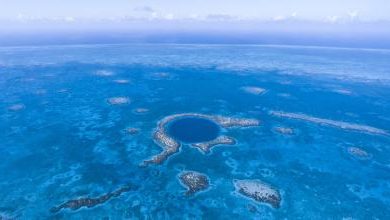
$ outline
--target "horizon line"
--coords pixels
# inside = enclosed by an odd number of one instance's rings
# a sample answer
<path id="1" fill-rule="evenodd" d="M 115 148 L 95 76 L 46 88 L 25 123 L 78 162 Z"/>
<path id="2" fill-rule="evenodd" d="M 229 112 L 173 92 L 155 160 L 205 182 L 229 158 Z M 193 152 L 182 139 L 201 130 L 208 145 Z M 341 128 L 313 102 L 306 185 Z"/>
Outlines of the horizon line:
<path id="1" fill-rule="evenodd" d="M 390 52 L 390 48 L 379 48 L 357 47 L 322 46 L 316 45 L 290 44 L 271 44 L 241 43 L 230 43 L 232 44 L 226 43 L 170 43 L 160 42 L 156 43 L 150 42 L 145 43 L 133 42 L 129 42 L 125 43 L 76 43 L 54 44 L 32 45 L 34 44 L 28 45 L 17 45 L 19 46 L 12 45 L 6 46 L 8 45 L 0 45 L 0 49 L 16 48 L 32 48 L 55 47 L 79 47 L 83 46 L 84 47 L 88 46 L 92 47 L 101 46 L 114 46 L 129 45 L 127 46 L 134 45 L 168 45 L 175 46 L 175 45 L 179 46 L 183 45 L 190 46 L 212 46 L 216 47 L 221 46 L 229 46 L 233 47 L 236 46 L 259 47 L 282 48 L 294 48 L 317 49 L 343 50 L 375 51 Z"/>

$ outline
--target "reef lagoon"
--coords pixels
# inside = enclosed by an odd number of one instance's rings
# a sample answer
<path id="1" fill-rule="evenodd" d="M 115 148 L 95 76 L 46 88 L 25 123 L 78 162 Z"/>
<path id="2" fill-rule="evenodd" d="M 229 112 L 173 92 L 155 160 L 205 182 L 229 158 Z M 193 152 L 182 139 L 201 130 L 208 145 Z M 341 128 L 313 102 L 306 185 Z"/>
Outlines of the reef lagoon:
<path id="1" fill-rule="evenodd" d="M 83 45 L 24 47 L 0 47 L 0 219 L 389 219 L 390 212 L 390 50 L 286 46 L 146 44 L 116 44 L 110 45 Z"/>

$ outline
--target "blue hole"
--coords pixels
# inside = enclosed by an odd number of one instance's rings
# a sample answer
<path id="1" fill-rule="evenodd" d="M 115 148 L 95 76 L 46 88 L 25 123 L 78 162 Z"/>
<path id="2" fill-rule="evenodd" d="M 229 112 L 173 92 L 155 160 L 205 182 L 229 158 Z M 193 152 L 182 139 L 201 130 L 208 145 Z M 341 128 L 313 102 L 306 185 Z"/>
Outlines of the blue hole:
<path id="1" fill-rule="evenodd" d="M 214 139 L 219 136 L 220 129 L 218 125 L 212 121 L 204 118 L 189 117 L 187 118 L 183 118 L 175 120 L 170 123 L 168 127 L 168 134 L 176 140 L 188 143 L 193 143 L 204 142 L 209 141 Z"/>

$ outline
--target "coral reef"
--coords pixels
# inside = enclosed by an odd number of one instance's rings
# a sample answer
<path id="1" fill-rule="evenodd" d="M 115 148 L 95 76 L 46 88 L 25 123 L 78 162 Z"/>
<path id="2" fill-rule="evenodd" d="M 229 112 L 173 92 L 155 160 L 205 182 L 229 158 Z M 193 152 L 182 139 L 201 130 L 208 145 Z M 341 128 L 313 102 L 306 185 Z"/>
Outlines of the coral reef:
<path id="1" fill-rule="evenodd" d="M 372 134 L 381 135 L 388 135 L 388 132 L 384 130 L 377 128 L 365 125 L 362 125 L 345 122 L 341 121 L 337 121 L 328 119 L 324 119 L 310 116 L 308 115 L 297 113 L 292 113 L 277 111 L 271 111 L 270 114 L 279 117 L 294 119 L 310 122 L 326 126 L 329 126 L 347 130 Z"/>
<path id="2" fill-rule="evenodd" d="M 347 150 L 348 153 L 354 157 L 361 160 L 367 160 L 373 157 L 372 156 L 372 155 L 366 151 L 361 148 L 357 147 L 348 147 Z"/>
<path id="3" fill-rule="evenodd" d="M 333 92 L 338 93 L 344 95 L 350 95 L 353 93 L 349 90 L 345 89 L 336 89 L 334 90 L 333 91 Z"/>
<path id="4" fill-rule="evenodd" d="M 255 95 L 261 95 L 261 94 L 265 93 L 266 90 L 262 88 L 258 87 L 251 86 L 247 86 L 245 87 L 241 87 L 241 91 L 242 90 L 247 93 Z"/>
<path id="5" fill-rule="evenodd" d="M 124 186 L 112 192 L 107 193 L 101 196 L 94 198 L 87 198 L 89 197 L 70 200 L 61 204 L 50 209 L 51 212 L 55 213 L 61 211 L 62 209 L 66 209 L 77 210 L 83 207 L 91 208 L 100 204 L 102 204 L 106 202 L 112 198 L 118 197 L 122 194 L 126 192 L 128 192 L 134 189 L 134 187 L 132 186 Z"/>
<path id="6" fill-rule="evenodd" d="M 244 196 L 252 199 L 258 202 L 270 204 L 273 208 L 279 208 L 280 206 L 281 200 L 281 196 L 278 190 L 268 184 L 265 183 L 259 180 L 250 180 L 246 179 L 248 180 L 236 180 L 233 182 L 236 190 L 239 193 Z"/>
<path id="7" fill-rule="evenodd" d="M 215 139 L 207 142 L 197 143 L 192 144 L 192 146 L 198 148 L 201 152 L 205 153 L 209 152 L 214 146 L 225 144 L 223 145 L 233 145 L 237 142 L 232 138 L 227 136 L 219 136 Z"/>
<path id="8" fill-rule="evenodd" d="M 182 184 L 187 188 L 187 190 L 185 194 L 188 196 L 204 190 L 208 188 L 209 186 L 209 178 L 205 175 L 201 173 L 193 171 L 184 171 L 179 175 L 179 179 Z"/>
<path id="9" fill-rule="evenodd" d="M 138 134 L 140 131 L 140 129 L 139 128 L 129 127 L 131 128 L 126 128 L 126 132 L 129 134 L 134 135 Z"/>
<path id="10" fill-rule="evenodd" d="M 113 82 L 120 84 L 127 84 L 131 81 L 124 79 L 115 79 L 117 80 L 113 80 Z"/>
<path id="11" fill-rule="evenodd" d="M 149 112 L 150 110 L 146 108 L 136 108 L 135 110 L 134 108 L 134 113 L 139 114 L 145 114 Z"/>
<path id="12" fill-rule="evenodd" d="M 15 104 L 10 106 L 9 105 L 8 110 L 13 111 L 19 111 L 25 108 L 25 105 L 21 104 Z"/>
<path id="13" fill-rule="evenodd" d="M 130 99 L 127 97 L 111 97 L 113 98 L 109 98 L 107 101 L 109 104 L 114 105 L 121 105 L 130 103 Z"/>
<path id="14" fill-rule="evenodd" d="M 152 74 L 151 73 L 151 78 L 155 80 L 168 79 L 172 78 L 172 75 L 170 73 L 164 72 L 157 72 Z"/>
<path id="15" fill-rule="evenodd" d="M 292 135 L 294 134 L 294 130 L 292 128 L 284 127 L 278 127 L 274 128 L 275 131 L 281 134 L 288 135 Z"/>
<path id="16" fill-rule="evenodd" d="M 95 72 L 95 75 L 100 76 L 112 76 L 115 74 L 111 71 L 105 70 L 99 70 Z"/>
<path id="17" fill-rule="evenodd" d="M 196 117 L 203 118 L 211 120 L 220 126 L 225 128 L 236 127 L 247 127 L 256 126 L 260 125 L 260 121 L 256 119 L 236 118 L 209 115 L 194 113 L 184 113 L 180 114 L 176 114 L 167 116 L 161 120 L 158 124 L 153 136 L 154 141 L 164 150 L 157 155 L 154 156 L 150 159 L 144 161 L 142 165 L 155 164 L 160 164 L 166 160 L 170 156 L 174 154 L 180 150 L 181 143 L 169 136 L 166 129 L 166 125 L 172 121 L 179 118 L 188 117 Z"/>

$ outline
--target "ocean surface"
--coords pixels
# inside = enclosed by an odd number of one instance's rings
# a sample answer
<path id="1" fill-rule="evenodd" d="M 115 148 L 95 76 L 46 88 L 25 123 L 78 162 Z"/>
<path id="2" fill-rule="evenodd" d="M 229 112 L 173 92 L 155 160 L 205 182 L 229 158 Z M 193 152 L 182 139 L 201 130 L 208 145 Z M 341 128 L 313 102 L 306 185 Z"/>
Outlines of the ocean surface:
<path id="1" fill-rule="evenodd" d="M 238 45 L 116 44 L 106 45 L 42 46 L 36 47 L 0 47 L 0 219 L 389 219 L 390 213 L 390 50 L 284 46 Z M 153 134 L 159 121 L 167 116 L 181 113 L 197 113 L 238 118 L 253 118 L 261 121 L 260 126 L 226 129 L 207 128 L 188 138 L 188 132 L 196 132 L 195 128 L 185 128 L 191 121 L 176 125 L 188 139 L 207 140 L 216 130 L 235 139 L 235 145 L 218 145 L 205 154 L 186 143 L 164 163 L 141 166 L 142 162 L 161 152 L 161 147 L 154 142 Z M 261 180 L 281 192 L 280 208 L 240 195 L 235 188 L 233 180 Z M 209 178 L 210 188 L 190 196 L 185 195 L 186 188 L 179 182 L 178 174 L 188 170 L 203 173 Z M 67 202 L 82 198 L 93 198 L 91 207 L 52 209 Z M 123 186 L 131 186 L 116 194 Z"/>

